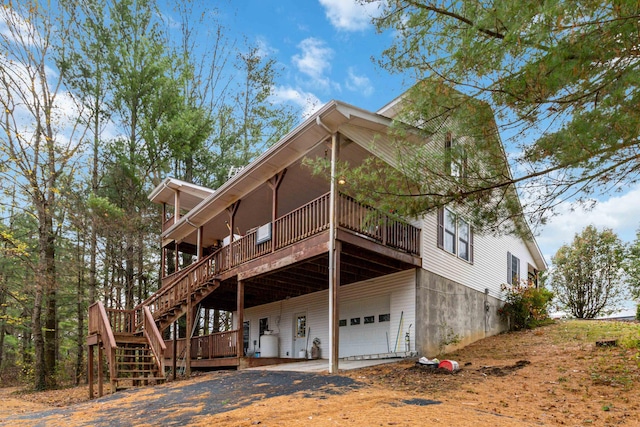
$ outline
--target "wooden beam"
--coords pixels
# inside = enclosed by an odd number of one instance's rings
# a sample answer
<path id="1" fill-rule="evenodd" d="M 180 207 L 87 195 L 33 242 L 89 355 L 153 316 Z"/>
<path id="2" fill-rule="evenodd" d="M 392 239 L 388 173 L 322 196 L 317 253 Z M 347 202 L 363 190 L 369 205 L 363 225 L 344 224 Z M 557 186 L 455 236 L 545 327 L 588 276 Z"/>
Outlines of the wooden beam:
<path id="1" fill-rule="evenodd" d="M 330 224 L 329 229 L 329 238 L 328 247 L 329 257 L 328 261 L 329 273 L 329 310 L 328 314 L 329 320 L 329 373 L 333 374 L 338 372 L 338 357 L 339 352 L 338 325 L 338 305 L 339 272 L 336 274 L 337 265 L 339 265 L 339 258 L 336 260 L 338 254 L 336 245 L 337 211 L 338 192 L 337 185 L 336 164 L 339 157 L 339 135 L 333 132 L 331 146 L 331 169 L 330 192 L 329 220 Z"/>
<path id="2" fill-rule="evenodd" d="M 239 279 L 237 285 L 237 313 L 238 321 L 237 328 L 238 330 L 236 347 L 237 353 L 238 358 L 244 357 L 244 336 L 243 338 L 244 330 L 244 281 Z"/>
<path id="3" fill-rule="evenodd" d="M 335 253 L 334 258 L 335 266 L 333 272 L 333 281 L 334 287 L 333 292 L 330 293 L 330 303 L 333 307 L 329 314 L 332 316 L 329 323 L 330 323 L 332 330 L 330 330 L 330 339 L 333 340 L 330 350 L 332 352 L 330 355 L 330 372 L 334 373 L 338 373 L 339 345 L 339 296 L 341 283 L 340 280 L 341 256 L 341 241 L 335 241 Z"/>
<path id="4" fill-rule="evenodd" d="M 272 190 L 272 218 L 271 220 L 272 252 L 276 251 L 275 239 L 276 233 L 276 220 L 278 217 L 278 189 L 286 173 L 287 169 L 283 169 L 282 171 L 278 173 L 267 182 Z"/>
<path id="5" fill-rule="evenodd" d="M 98 344 L 98 364 L 97 362 L 98 368 L 98 397 L 102 397 L 104 392 L 103 381 L 104 380 L 103 375 L 103 366 L 104 361 L 103 350 L 102 344 Z M 115 392 L 112 385 L 111 393 Z M 113 378 L 112 381 L 113 384 Z"/>
<path id="6" fill-rule="evenodd" d="M 420 267 L 422 266 L 422 260 L 420 256 L 414 255 L 382 245 L 376 242 L 358 236 L 349 231 L 338 228 L 336 232 L 336 238 L 346 243 L 377 253 L 386 257 L 393 258 L 405 263 Z"/>
<path id="7" fill-rule="evenodd" d="M 193 304 L 192 299 L 190 294 L 187 297 L 186 324 L 186 331 L 187 335 L 185 357 L 185 377 L 191 377 L 191 345 L 193 326 L 194 322 L 193 315 Z"/>
<path id="8" fill-rule="evenodd" d="M 234 220 L 241 200 L 238 200 L 228 207 L 227 210 L 229 216 L 229 220 L 227 224 L 229 228 L 230 235 L 229 240 L 229 261 L 234 259 L 233 253 L 234 231 Z"/>
<path id="9" fill-rule="evenodd" d="M 176 381 L 177 367 L 177 342 L 178 324 L 177 320 L 173 322 L 174 327 L 173 328 L 173 339 L 172 360 L 172 379 Z"/>
<path id="10" fill-rule="evenodd" d="M 89 398 L 92 399 L 94 398 L 93 392 L 94 372 L 94 346 L 89 344 L 88 349 L 88 369 L 87 376 L 89 387 Z"/>
<path id="11" fill-rule="evenodd" d="M 323 232 L 305 240 L 295 244 L 279 250 L 276 252 L 246 263 L 221 275 L 221 280 L 237 275 L 239 280 L 244 279 L 263 274 L 288 266 L 301 261 L 328 252 L 327 232 Z"/>

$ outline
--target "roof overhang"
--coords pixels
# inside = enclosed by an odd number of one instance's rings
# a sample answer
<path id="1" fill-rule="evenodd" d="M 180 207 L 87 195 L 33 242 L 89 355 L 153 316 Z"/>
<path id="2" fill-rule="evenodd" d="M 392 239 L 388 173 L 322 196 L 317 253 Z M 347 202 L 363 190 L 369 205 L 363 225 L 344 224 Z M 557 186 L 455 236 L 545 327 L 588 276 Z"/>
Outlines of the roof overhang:
<path id="1" fill-rule="evenodd" d="M 173 205 L 175 202 L 175 195 L 178 190 L 181 194 L 180 199 L 181 208 L 192 209 L 215 192 L 214 190 L 178 179 L 167 177 L 149 194 L 148 199 L 154 203 L 162 204 L 164 203 Z"/>
<path id="2" fill-rule="evenodd" d="M 180 242 L 192 233 L 195 228 L 202 226 L 261 185 L 288 166 L 303 157 L 318 145 L 327 141 L 333 133 L 340 131 L 340 127 L 348 123 L 381 131 L 385 130 L 391 123 L 390 119 L 338 101 L 331 101 L 303 122 L 229 180 L 194 207 L 176 223 L 162 234 L 163 245 L 173 241 Z M 156 189 L 149 197 L 162 190 Z M 160 200 L 159 196 L 155 199 Z"/>

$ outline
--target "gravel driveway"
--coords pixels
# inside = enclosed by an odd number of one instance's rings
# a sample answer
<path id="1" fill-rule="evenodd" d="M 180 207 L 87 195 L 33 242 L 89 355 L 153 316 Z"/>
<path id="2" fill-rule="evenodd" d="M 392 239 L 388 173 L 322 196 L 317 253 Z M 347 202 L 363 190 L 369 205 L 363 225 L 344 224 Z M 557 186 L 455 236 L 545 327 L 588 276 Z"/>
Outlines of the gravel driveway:
<path id="1" fill-rule="evenodd" d="M 180 381 L 158 386 L 139 388 L 120 392 L 85 403 L 63 408 L 12 416 L 0 421 L 0 426 L 102 426 L 106 427 L 140 425 L 186 425 L 196 421 L 200 416 L 220 413 L 247 406 L 262 399 L 297 393 L 301 393 L 305 397 L 319 397 L 344 393 L 362 386 L 351 378 L 343 376 L 298 372 L 258 371 L 219 371 L 186 381 Z"/>

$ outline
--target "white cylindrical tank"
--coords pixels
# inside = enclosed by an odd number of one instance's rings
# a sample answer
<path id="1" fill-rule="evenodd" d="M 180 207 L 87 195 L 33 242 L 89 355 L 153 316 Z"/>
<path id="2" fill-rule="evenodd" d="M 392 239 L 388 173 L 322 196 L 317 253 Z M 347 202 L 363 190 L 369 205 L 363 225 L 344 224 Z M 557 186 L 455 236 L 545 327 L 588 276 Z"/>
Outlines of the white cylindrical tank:
<path id="1" fill-rule="evenodd" d="M 279 340 L 277 335 L 262 335 L 260 338 L 260 349 L 261 357 L 279 357 Z"/>

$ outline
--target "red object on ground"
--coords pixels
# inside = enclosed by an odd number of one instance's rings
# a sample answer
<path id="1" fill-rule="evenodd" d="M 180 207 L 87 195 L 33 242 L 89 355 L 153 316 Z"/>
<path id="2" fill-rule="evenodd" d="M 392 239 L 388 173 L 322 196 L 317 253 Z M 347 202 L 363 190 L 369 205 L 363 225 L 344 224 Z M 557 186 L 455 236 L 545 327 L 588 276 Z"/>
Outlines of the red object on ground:
<path id="1" fill-rule="evenodd" d="M 459 369 L 459 365 L 456 361 L 448 360 L 442 360 L 438 366 L 438 368 L 441 368 L 446 369 L 453 372 L 453 371 L 457 371 Z"/>

